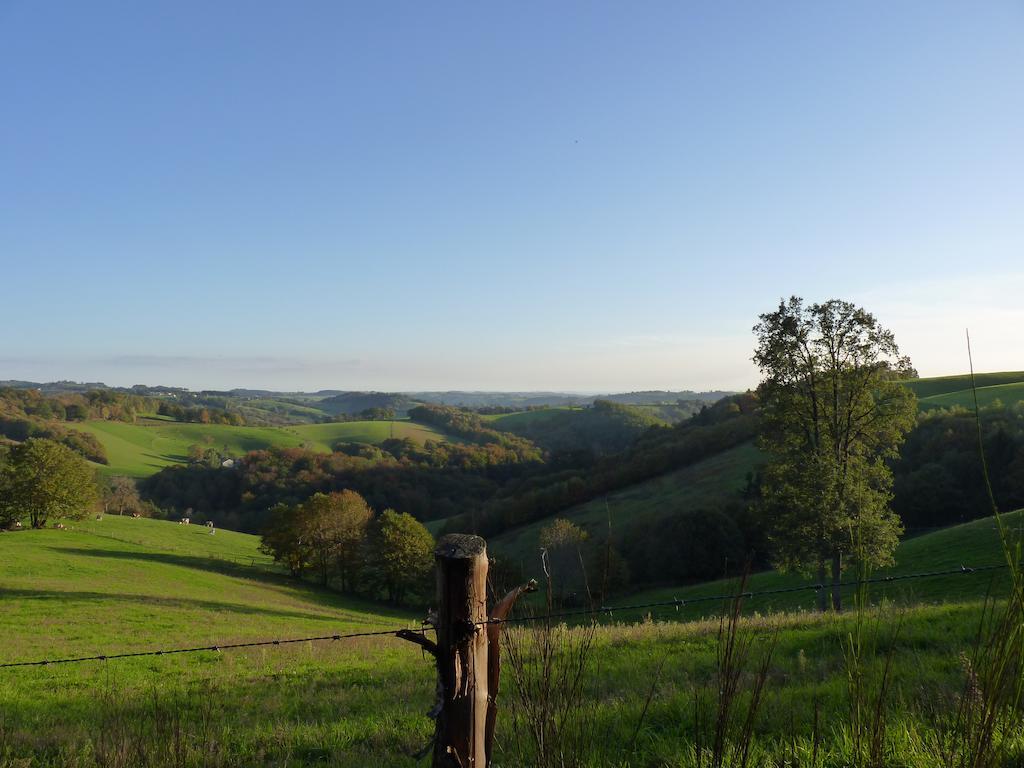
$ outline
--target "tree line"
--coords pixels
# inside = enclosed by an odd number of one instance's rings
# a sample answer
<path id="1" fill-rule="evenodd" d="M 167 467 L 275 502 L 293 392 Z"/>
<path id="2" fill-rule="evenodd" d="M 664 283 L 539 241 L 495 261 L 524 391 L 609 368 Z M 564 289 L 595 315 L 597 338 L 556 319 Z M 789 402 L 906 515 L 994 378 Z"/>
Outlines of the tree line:
<path id="1" fill-rule="evenodd" d="M 434 541 L 428 530 L 409 514 L 385 509 L 378 516 L 360 494 L 347 489 L 339 492 L 316 493 L 299 504 L 278 503 L 272 507 L 262 535 L 261 549 L 287 568 L 291 575 L 298 578 L 310 573 L 324 586 L 377 599 L 382 597 L 393 603 L 404 603 L 412 599 L 425 597 L 430 590 L 429 575 L 432 569 Z"/>

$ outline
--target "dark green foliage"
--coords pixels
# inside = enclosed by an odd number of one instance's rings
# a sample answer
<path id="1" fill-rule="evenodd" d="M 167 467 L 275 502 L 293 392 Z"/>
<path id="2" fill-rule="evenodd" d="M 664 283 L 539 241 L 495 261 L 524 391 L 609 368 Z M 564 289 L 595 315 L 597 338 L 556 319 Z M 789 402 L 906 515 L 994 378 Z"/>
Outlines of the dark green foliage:
<path id="1" fill-rule="evenodd" d="M 374 508 L 404 509 L 422 521 L 445 517 L 482 505 L 504 482 L 526 471 L 526 465 L 516 462 L 517 454 L 500 445 L 463 445 L 428 441 L 423 447 L 410 440 L 386 440 L 380 452 L 349 448 L 328 455 L 297 448 L 254 451 L 239 460 L 232 471 L 196 464 L 185 467 L 169 467 L 141 481 L 142 494 L 164 507 L 206 509 L 213 519 L 225 527 L 253 532 L 261 529 L 268 509 L 276 503 L 297 503 L 316 493 L 352 489 L 363 495 Z"/>
<path id="2" fill-rule="evenodd" d="M 890 508 L 892 475 L 886 461 L 892 458 L 915 421 L 916 399 L 911 391 L 897 382 L 910 368 L 909 360 L 901 356 L 893 335 L 868 312 L 848 302 L 836 300 L 805 306 L 801 298 L 793 297 L 774 312 L 763 314 L 754 329 L 757 339 L 754 360 L 764 376 L 758 390 L 763 409 L 760 443 L 768 458 L 763 475 L 762 504 L 770 524 L 775 561 L 782 568 L 816 569 L 821 580 L 830 562 L 833 582 L 839 582 L 845 559 L 854 558 L 873 567 L 890 564 L 902 528 Z M 832 588 L 833 606 L 839 608 L 839 588 Z"/>
<path id="3" fill-rule="evenodd" d="M 28 516 L 32 528 L 42 528 L 50 519 L 74 519 L 83 517 L 90 512 L 97 499 L 97 492 L 93 471 L 81 457 L 65 446 L 45 439 L 32 438 L 9 449 L 4 462 L 0 467 L 0 525 L 5 527 L 14 521 Z"/>
<path id="4" fill-rule="evenodd" d="M 643 530 L 628 530 L 623 537 L 623 545 L 632 578 L 636 582 L 658 582 L 685 583 L 719 578 L 741 571 L 746 554 L 744 550 L 744 537 L 735 519 L 723 511 L 714 509 L 681 510 L 665 515 Z"/>
<path id="5" fill-rule="evenodd" d="M 433 594 L 433 584 L 430 578 L 434 565 L 434 540 L 428 530 L 411 515 L 386 509 L 370 524 L 366 555 L 364 559 L 363 578 L 368 593 L 374 596 L 382 594 L 391 602 L 401 604 L 412 598 L 429 599 Z"/>
<path id="6" fill-rule="evenodd" d="M 240 426 L 245 424 L 245 420 L 241 415 L 198 406 L 194 407 L 184 406 L 173 403 L 161 403 L 158 408 L 157 414 L 169 417 L 176 421 L 206 424 L 220 424 Z"/>
<path id="7" fill-rule="evenodd" d="M 452 532 L 475 530 L 484 536 L 492 536 L 513 527 L 545 518 L 573 506 L 599 497 L 611 491 L 629 486 L 683 467 L 751 440 L 757 430 L 757 400 L 752 394 L 744 394 L 722 400 L 704 409 L 689 421 L 675 426 L 648 429 L 629 451 L 595 460 L 589 453 L 562 464 L 554 460 L 541 471 L 535 472 L 508 484 L 477 513 L 463 515 L 448 522 L 446 530 Z"/>
<path id="8" fill-rule="evenodd" d="M 662 421 L 645 409 L 600 399 L 588 407 L 553 409 L 500 419 L 495 422 L 498 428 L 522 436 L 551 452 L 585 450 L 597 456 L 621 452 L 627 449 L 649 428 L 662 425 Z"/>
<path id="9" fill-rule="evenodd" d="M 894 465 L 895 480 L 893 506 L 909 529 L 939 527 L 991 515 L 991 508 L 985 488 L 978 448 L 977 428 L 973 414 L 962 408 L 947 410 L 932 410 L 919 415 L 917 426 L 908 436 Z M 1024 506 L 1024 407 L 1017 405 L 1012 407 L 995 406 L 982 409 L 980 415 L 990 476 L 997 503 L 1003 510 Z"/>

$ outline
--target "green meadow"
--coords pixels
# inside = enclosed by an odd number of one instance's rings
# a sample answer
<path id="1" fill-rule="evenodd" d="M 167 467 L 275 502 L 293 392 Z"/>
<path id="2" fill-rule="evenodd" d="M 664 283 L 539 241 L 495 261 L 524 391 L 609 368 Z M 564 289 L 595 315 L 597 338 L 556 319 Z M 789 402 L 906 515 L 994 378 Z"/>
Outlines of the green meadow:
<path id="1" fill-rule="evenodd" d="M 1007 406 L 1012 406 L 1024 400 L 1024 381 L 986 386 L 980 386 L 974 391 L 968 389 L 930 396 L 919 399 L 919 405 L 922 409 L 959 407 L 973 409 L 975 405 L 975 392 L 978 405 L 982 407 L 990 406 L 998 401 Z"/>
<path id="2" fill-rule="evenodd" d="M 0 670 L 0 767 L 51 766 L 417 766 L 413 753 L 428 743 L 431 727 L 424 714 L 434 698 L 434 666 L 414 645 L 390 636 Z M 0 533 L 0 593 L 4 632 L 0 663 L 416 626 L 416 614 L 349 599 L 281 576 L 258 552 L 256 537 L 165 522 L 110 517 L 72 524 L 72 529 Z M 676 621 L 683 613 L 603 616 L 587 655 L 577 727 L 584 730 L 581 766 L 693 766 L 693 740 L 700 729 L 695 704 L 713 693 L 718 624 L 715 620 Z M 753 766 L 841 766 L 851 762 L 846 675 L 842 649 L 856 617 L 792 612 L 770 616 L 753 615 L 740 624 L 758 659 L 777 637 L 752 748 Z M 885 731 L 889 766 L 940 766 L 934 747 L 938 726 L 923 713 L 957 692 L 966 675 L 957 657 L 970 648 L 990 580 L 981 575 L 915 583 L 914 595 L 925 603 L 911 608 L 880 607 L 867 613 L 878 655 L 865 659 L 870 676 L 892 655 L 893 689 Z M 924 570 L 999 559 L 991 519 L 906 541 L 897 555 L 901 569 Z M 506 662 L 495 766 L 531 765 L 511 723 L 523 715 L 518 676 Z M 529 651 L 536 635 L 515 628 L 507 640 Z M 723 588 L 715 584 L 660 593 L 684 596 Z M 585 630 L 553 630 L 577 648 Z"/>
<path id="3" fill-rule="evenodd" d="M 922 410 L 959 407 L 973 409 L 975 405 L 975 389 L 977 396 L 977 404 L 983 407 L 989 406 L 998 401 L 1007 406 L 1011 406 L 1024 400 L 1024 371 L 1009 372 L 977 373 L 974 377 L 974 389 L 970 374 L 909 380 L 903 383 L 919 397 L 919 406 Z"/>
<path id="4" fill-rule="evenodd" d="M 189 447 L 195 444 L 217 449 L 236 457 L 249 451 L 275 447 L 303 447 L 322 452 L 330 452 L 334 444 L 340 441 L 377 444 L 390 437 L 409 438 L 421 443 L 428 439 L 442 441 L 447 439 L 442 433 L 430 427 L 406 421 L 362 421 L 275 427 L 259 427 L 198 424 L 146 419 L 144 423 L 134 424 L 99 420 L 67 425 L 93 434 L 105 448 L 109 463 L 99 468 L 104 474 L 145 477 L 167 466 L 186 462 Z"/>

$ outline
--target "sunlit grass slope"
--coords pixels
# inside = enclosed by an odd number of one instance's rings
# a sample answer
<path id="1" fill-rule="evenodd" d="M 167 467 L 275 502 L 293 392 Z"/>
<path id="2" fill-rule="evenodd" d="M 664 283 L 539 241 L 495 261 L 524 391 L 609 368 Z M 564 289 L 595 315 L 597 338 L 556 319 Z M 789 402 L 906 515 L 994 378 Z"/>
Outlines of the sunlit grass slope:
<path id="1" fill-rule="evenodd" d="M 407 437 L 420 442 L 430 439 L 442 441 L 446 439 L 442 433 L 429 427 L 405 421 L 363 421 L 282 427 L 245 427 L 172 422 L 150 422 L 143 425 L 109 421 L 90 421 L 70 426 L 92 433 L 106 449 L 109 464 L 101 467 L 103 474 L 145 477 L 169 465 L 186 462 L 189 446 L 196 444 L 217 449 L 233 455 L 271 447 L 307 447 L 314 451 L 330 452 L 335 443 L 342 441 L 376 444 L 392 436 L 399 438 Z"/>
<path id="2" fill-rule="evenodd" d="M 920 409 L 960 407 L 974 408 L 975 398 L 970 374 L 912 380 L 904 383 L 918 395 Z M 1005 405 L 1012 405 L 1024 399 L 1024 371 L 979 373 L 974 376 L 978 404 L 984 407 L 992 404 L 998 400 Z"/>
<path id="3" fill-rule="evenodd" d="M 211 534 L 207 527 L 108 515 L 102 519 L 69 523 L 70 530 L 19 531 L 0 535 L 0 586 L 7 639 L 0 650 L 4 661 L 43 655 L 73 655 L 99 653 L 113 646 L 124 651 L 184 643 L 198 644 L 313 632 L 341 631 L 393 623 L 399 614 L 295 582 L 276 569 L 258 549 L 259 537 L 223 530 Z"/>
<path id="4" fill-rule="evenodd" d="M 403 439 L 408 438 L 422 444 L 428 440 L 445 442 L 450 439 L 442 432 L 432 427 L 404 420 L 392 421 L 362 421 L 339 423 L 313 424 L 285 428 L 319 450 L 330 450 L 335 443 L 342 441 L 358 443 L 376 444 L 390 438 Z"/>
<path id="5" fill-rule="evenodd" d="M 978 387 L 976 391 L 978 405 L 983 407 L 989 406 L 998 401 L 1007 406 L 1012 405 L 1024 400 L 1024 381 L 1020 382 Z M 975 406 L 975 394 L 971 389 L 959 391 L 926 397 L 919 400 L 919 405 L 922 409 L 935 408 L 950 408 L 956 406 L 971 409 Z"/>
<path id="6" fill-rule="evenodd" d="M 0 533 L 0 662 L 92 655 L 418 626 L 408 613 L 344 597 L 297 582 L 271 568 L 255 536 L 166 522 L 106 516 L 102 521 L 75 522 L 72 529 Z M 259 765 L 262 754 L 288 740 L 284 755 L 299 749 L 323 750 L 328 743 L 371 753 L 386 743 L 407 751 L 426 737 L 427 721 L 422 716 L 432 694 L 432 668 L 410 644 L 386 637 L 315 644 L 310 643 L 218 653 L 207 652 L 73 665 L 0 669 L 0 705 L 6 729 L 0 740 L 0 765 L 5 765 L 5 744 L 40 760 L 25 765 L 109 765 L 86 756 L 80 764 L 67 756 L 68 744 L 86 744 L 114 724 L 104 720 L 110 707 L 120 707 L 116 726 L 131 727 L 146 720 L 160 701 L 195 726 L 206 706 L 223 715 L 216 723 L 228 750 L 244 754 L 228 765 Z M 339 709 L 339 698 L 351 697 L 352 706 Z M 309 732 L 313 722 L 323 723 L 315 738 Z M 398 700 L 404 702 L 400 717 L 395 717 Z M 282 735 L 281 724 L 288 721 L 287 735 Z"/>

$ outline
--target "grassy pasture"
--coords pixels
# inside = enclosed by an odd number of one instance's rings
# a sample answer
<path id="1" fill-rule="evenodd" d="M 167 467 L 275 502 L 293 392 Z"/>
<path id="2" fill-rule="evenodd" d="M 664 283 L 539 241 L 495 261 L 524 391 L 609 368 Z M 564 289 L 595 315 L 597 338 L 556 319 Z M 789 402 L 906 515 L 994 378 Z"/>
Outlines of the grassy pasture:
<path id="1" fill-rule="evenodd" d="M 189 446 L 197 444 L 223 450 L 234 455 L 270 447 L 298 447 L 304 445 L 314 451 L 330 452 L 332 445 L 339 441 L 378 443 L 391 436 L 391 422 L 364 421 L 279 427 L 246 427 L 159 421 L 148 421 L 137 424 L 98 420 L 67 425 L 91 433 L 101 442 L 107 453 L 109 464 L 99 468 L 104 474 L 143 477 L 154 473 L 164 467 L 186 461 Z M 407 437 L 422 442 L 427 439 L 446 440 L 443 434 L 429 427 L 405 421 L 394 421 L 394 437 Z"/>
<path id="2" fill-rule="evenodd" d="M 920 399 L 965 391 L 969 392 L 971 387 L 971 378 L 969 374 L 917 379 L 904 381 L 904 385 L 913 390 Z M 980 388 L 1010 384 L 1024 383 L 1024 371 L 1008 372 L 976 373 L 974 377 L 976 386 Z"/>
<path id="3" fill-rule="evenodd" d="M 978 404 L 983 407 L 991 405 L 997 400 L 1008 406 L 1013 405 L 1020 401 L 1024 401 L 1024 380 L 1020 382 L 978 387 L 976 391 Z M 973 410 L 975 404 L 974 393 L 969 389 L 952 392 L 930 396 L 919 400 L 919 407 L 923 409 L 936 408 L 949 408 L 957 406 Z"/>
<path id="4" fill-rule="evenodd" d="M 490 422 L 495 428 L 504 429 L 511 431 L 515 429 L 529 424 L 542 423 L 563 417 L 566 412 L 583 410 L 582 407 L 564 406 L 553 406 L 548 407 L 510 413 L 482 415 L 482 419 Z"/>
<path id="5" fill-rule="evenodd" d="M 288 432 L 296 434 L 319 450 L 329 451 L 332 445 L 340 441 L 372 444 L 376 444 L 392 437 L 399 439 L 409 438 L 421 444 L 429 440 L 444 442 L 452 439 L 442 432 L 430 426 L 397 419 L 393 421 L 362 421 L 305 425 L 283 428 Z"/>
<path id="6" fill-rule="evenodd" d="M 370 639 L 0 670 L 0 766 L 281 766 L 417 766 L 412 754 L 429 740 L 430 722 L 423 714 L 433 701 L 433 664 L 411 645 L 388 637 Z M 414 625 L 407 614 L 350 600 L 278 576 L 258 556 L 255 537 L 161 522 L 108 517 L 74 525 L 74 529 L 0 533 L 0 598 L 5 632 L 0 661 L 248 640 Z M 716 621 L 623 623 L 632 617 L 616 616 L 617 623 L 598 627 L 585 681 L 586 764 L 596 766 L 693 766 L 694 694 L 713 687 Z M 753 765 L 808 765 L 816 707 L 822 723 L 818 765 L 834 768 L 850 764 L 843 642 L 852 627 L 853 618 L 796 613 L 746 619 L 743 629 L 754 634 L 757 654 L 770 633 L 779 633 L 763 710 L 757 724 Z M 969 647 L 981 613 L 975 600 L 985 592 L 984 578 L 965 578 L 963 593 L 942 592 L 948 603 L 905 610 L 899 634 L 892 631 L 896 616 L 885 607 L 868 616 L 882 647 L 893 647 L 895 696 L 888 735 L 892 767 L 939 768 L 939 760 L 927 741 L 934 735 L 922 712 L 959 690 L 965 676 L 957 656 Z M 969 557 L 991 555 L 990 520 L 907 541 L 901 554 L 915 568 L 939 567 L 960 551 Z M 515 678 L 505 669 L 496 767 L 529 765 L 516 759 L 507 723 L 513 708 Z M 876 674 L 884 659 L 868 658 L 869 674 Z M 529 642 L 525 630 L 514 630 L 520 642 Z M 800 762 L 782 762 L 796 750 Z M 257 567 L 237 564 L 256 557 Z"/>

